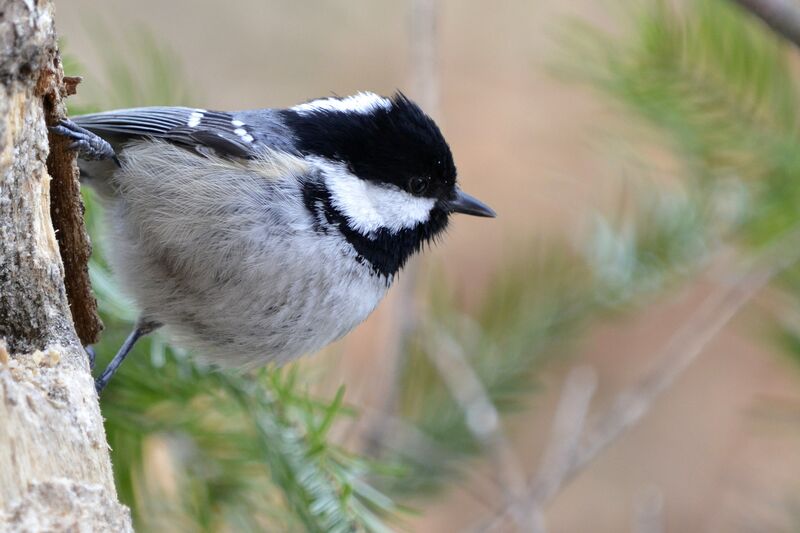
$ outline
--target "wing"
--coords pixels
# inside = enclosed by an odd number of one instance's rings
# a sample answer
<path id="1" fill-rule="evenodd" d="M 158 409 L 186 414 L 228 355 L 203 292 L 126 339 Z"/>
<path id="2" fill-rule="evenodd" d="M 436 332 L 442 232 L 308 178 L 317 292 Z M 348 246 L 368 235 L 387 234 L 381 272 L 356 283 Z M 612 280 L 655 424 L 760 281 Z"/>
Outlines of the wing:
<path id="1" fill-rule="evenodd" d="M 160 139 L 206 155 L 212 152 L 224 157 L 251 158 L 255 156 L 257 144 L 256 133 L 230 113 L 183 107 L 144 107 L 110 111 L 74 117 L 73 122 L 106 139 L 113 145 L 119 145 L 129 140 L 139 138 L 151 138 Z"/>

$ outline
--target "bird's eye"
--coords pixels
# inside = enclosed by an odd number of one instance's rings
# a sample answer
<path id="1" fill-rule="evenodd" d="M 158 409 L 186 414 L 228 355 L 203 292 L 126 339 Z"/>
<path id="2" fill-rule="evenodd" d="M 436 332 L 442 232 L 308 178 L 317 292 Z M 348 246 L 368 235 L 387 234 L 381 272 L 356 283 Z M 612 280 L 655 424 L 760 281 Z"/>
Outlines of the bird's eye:
<path id="1" fill-rule="evenodd" d="M 429 184 L 429 180 L 424 177 L 412 177 L 409 181 L 408 190 L 413 194 L 420 195 L 424 193 L 427 189 Z"/>

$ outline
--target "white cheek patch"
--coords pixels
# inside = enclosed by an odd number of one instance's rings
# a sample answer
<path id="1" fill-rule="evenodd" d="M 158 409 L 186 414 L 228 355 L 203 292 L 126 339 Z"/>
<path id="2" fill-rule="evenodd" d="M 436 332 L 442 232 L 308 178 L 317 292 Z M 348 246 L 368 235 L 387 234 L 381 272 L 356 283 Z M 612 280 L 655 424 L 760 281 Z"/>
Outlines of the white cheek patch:
<path id="1" fill-rule="evenodd" d="M 327 187 L 331 195 L 332 205 L 345 216 L 353 229 L 367 236 L 383 228 L 395 233 L 428 221 L 436 200 L 431 198 L 416 197 L 392 185 L 384 184 L 377 184 L 358 178 L 339 165 L 324 164 L 325 179 Z"/>
<path id="2" fill-rule="evenodd" d="M 311 113 L 316 111 L 327 110 L 333 111 L 352 112 L 367 114 L 377 109 L 383 108 L 387 110 L 391 109 L 391 100 L 370 92 L 359 92 L 357 94 L 343 98 L 327 98 L 319 99 L 292 107 L 290 109 L 301 114 Z"/>

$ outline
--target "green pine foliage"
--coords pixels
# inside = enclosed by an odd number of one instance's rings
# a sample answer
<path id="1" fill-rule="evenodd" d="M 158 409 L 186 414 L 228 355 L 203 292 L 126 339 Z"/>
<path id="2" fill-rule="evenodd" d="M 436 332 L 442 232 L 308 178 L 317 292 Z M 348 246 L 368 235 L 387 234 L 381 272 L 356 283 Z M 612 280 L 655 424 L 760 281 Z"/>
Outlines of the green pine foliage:
<path id="1" fill-rule="evenodd" d="M 659 133 L 682 163 L 688 186 L 704 190 L 709 203 L 715 185 L 735 180 L 742 185 L 743 215 L 728 238 L 742 247 L 758 248 L 800 228 L 800 129 L 799 118 L 800 98 L 797 69 L 798 49 L 771 31 L 766 25 L 731 2 L 723 0 L 697 0 L 678 9 L 666 1 L 651 1 L 632 15 L 624 36 L 614 36 L 586 28 L 572 34 L 582 36 L 572 41 L 573 72 L 581 75 L 623 107 L 629 117 L 635 117 Z M 800 295 L 800 269 L 793 267 L 781 277 L 781 287 L 796 303 Z M 783 346 L 797 357 L 796 330 L 783 332 Z"/>
<path id="2" fill-rule="evenodd" d="M 661 134 L 660 141 L 670 147 L 684 165 L 686 185 L 710 193 L 709 187 L 726 180 L 740 181 L 748 193 L 748 206 L 738 234 L 753 244 L 762 244 L 797 224 L 800 183 L 796 178 L 800 170 L 797 81 L 790 62 L 786 43 L 762 24 L 727 0 L 701 0 L 686 3 L 681 10 L 669 1 L 654 0 L 631 12 L 627 32 L 622 36 L 614 36 L 577 24 L 571 33 L 572 71 L 592 83 L 625 108 L 628 117 L 637 118 Z"/>

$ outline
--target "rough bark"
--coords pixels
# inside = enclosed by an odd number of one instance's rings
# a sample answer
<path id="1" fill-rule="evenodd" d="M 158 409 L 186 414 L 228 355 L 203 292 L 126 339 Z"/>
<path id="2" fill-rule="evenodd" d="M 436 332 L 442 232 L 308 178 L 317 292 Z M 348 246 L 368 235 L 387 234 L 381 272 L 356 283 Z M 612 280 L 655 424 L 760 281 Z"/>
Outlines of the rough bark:
<path id="1" fill-rule="evenodd" d="M 83 222 L 84 208 L 80 192 L 78 168 L 73 151 L 68 150 L 68 140 L 62 137 L 50 135 L 50 150 L 47 160 L 47 168 L 52 180 L 50 184 L 51 215 L 64 270 L 64 284 L 76 332 L 83 345 L 96 343 L 103 326 L 96 311 L 96 300 L 92 291 L 89 279 L 88 264 L 91 253 L 91 245 Z M 67 95 L 74 94 L 81 78 L 65 78 L 58 65 L 58 54 L 55 58 L 57 70 L 48 69 L 39 77 L 38 90 L 44 94 L 45 122 L 52 126 L 67 115 L 63 100 Z"/>
<path id="2" fill-rule="evenodd" d="M 86 262 L 89 252 L 75 180 L 74 159 L 61 147 L 55 148 L 49 162 L 58 190 L 51 208 L 51 179 L 47 163 L 50 151 L 46 121 L 54 121 L 64 112 L 62 100 L 70 88 L 64 81 L 57 48 L 52 3 L 48 0 L 0 0 L 0 531 L 122 531 L 131 530 L 129 511 L 118 503 L 101 415 L 86 357 L 70 309 L 71 302 L 84 339 L 92 341 L 99 328 L 86 275 Z M 68 264 L 69 294 L 65 286 L 65 270 L 62 255 Z M 59 218 L 58 241 L 53 226 L 53 218 Z"/>

